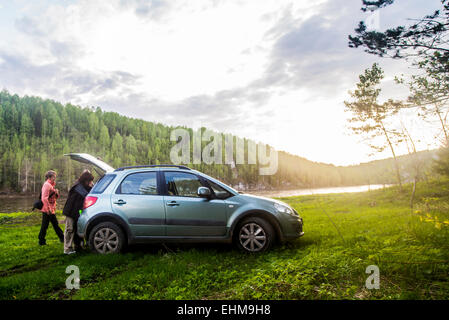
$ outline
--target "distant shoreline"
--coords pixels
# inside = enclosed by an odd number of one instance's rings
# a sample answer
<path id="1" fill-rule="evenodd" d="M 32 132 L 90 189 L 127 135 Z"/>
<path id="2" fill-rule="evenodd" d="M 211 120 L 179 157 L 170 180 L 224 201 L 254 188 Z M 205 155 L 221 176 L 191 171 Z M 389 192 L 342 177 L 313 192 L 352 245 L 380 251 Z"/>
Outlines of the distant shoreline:
<path id="1" fill-rule="evenodd" d="M 364 185 L 354 186 L 332 187 L 310 188 L 287 189 L 283 190 L 268 190 L 248 191 L 243 193 L 253 194 L 259 196 L 278 197 L 289 197 L 310 195 L 317 194 L 330 194 L 347 193 L 366 192 L 372 190 L 376 190 L 390 187 L 395 185 L 393 184 L 378 184 L 374 185 Z"/>
<path id="2" fill-rule="evenodd" d="M 264 189 L 260 190 L 247 190 L 241 191 L 243 194 L 247 194 L 272 198 L 284 198 L 300 196 L 304 196 L 318 194 L 328 194 L 362 192 L 390 187 L 391 185 L 367 185 L 357 186 L 335 187 L 311 188 L 294 188 L 279 190 L 270 190 Z M 4 193 L 0 195 L 0 213 L 23 212 L 30 212 L 34 202 L 37 198 L 39 194 L 27 193 Z M 62 210 L 63 207 L 67 198 L 67 194 L 63 193 L 57 201 L 57 210 Z"/>
<path id="3" fill-rule="evenodd" d="M 344 188 L 355 188 L 362 187 L 371 186 L 378 189 L 380 185 L 382 189 L 382 187 L 389 187 L 394 185 L 392 184 L 375 184 L 369 185 L 363 184 L 365 185 L 345 185 L 337 186 L 315 187 L 295 187 L 295 186 L 287 188 L 277 189 L 276 188 L 270 189 L 265 189 L 261 188 L 257 189 L 244 189 L 240 190 L 234 187 L 238 191 L 244 193 L 277 193 L 288 192 L 298 190 L 306 190 L 304 191 L 311 190 L 329 189 Z M 22 197 L 20 198 L 37 197 L 40 191 L 23 193 L 19 192 L 7 191 L 2 191 L 0 194 L 0 198 L 11 198 Z M 61 198 L 66 198 L 69 192 L 61 192 L 60 195 Z"/>

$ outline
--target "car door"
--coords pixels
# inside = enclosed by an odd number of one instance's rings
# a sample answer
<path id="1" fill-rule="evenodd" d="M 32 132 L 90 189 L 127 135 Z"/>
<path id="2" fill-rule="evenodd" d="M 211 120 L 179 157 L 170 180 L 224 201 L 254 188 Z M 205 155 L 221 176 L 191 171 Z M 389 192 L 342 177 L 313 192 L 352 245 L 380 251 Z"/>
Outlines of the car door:
<path id="1" fill-rule="evenodd" d="M 157 171 L 147 171 L 145 172 L 139 172 L 128 174 L 121 182 L 114 193 L 111 196 L 111 200 L 113 211 L 118 214 L 127 219 L 130 226 L 131 230 L 135 236 L 165 236 L 165 212 L 163 196 L 159 193 Z"/>
<path id="2" fill-rule="evenodd" d="M 184 236 L 188 237 L 219 236 L 224 236 L 226 232 L 226 210 L 224 200 L 213 198 L 202 198 L 198 196 L 197 191 L 199 187 L 205 186 L 199 177 L 193 173 L 178 171 L 164 171 L 162 181 L 165 181 L 164 192 L 164 199 L 166 214 L 166 230 L 167 236 Z"/>

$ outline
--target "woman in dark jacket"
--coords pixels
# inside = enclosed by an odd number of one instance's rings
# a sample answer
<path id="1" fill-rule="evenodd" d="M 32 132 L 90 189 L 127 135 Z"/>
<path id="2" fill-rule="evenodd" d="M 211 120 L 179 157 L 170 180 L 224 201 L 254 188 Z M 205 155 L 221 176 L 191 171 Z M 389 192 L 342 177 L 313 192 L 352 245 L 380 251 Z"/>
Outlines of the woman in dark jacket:
<path id="1" fill-rule="evenodd" d="M 69 191 L 67 200 L 62 213 L 66 216 L 66 223 L 64 235 L 64 254 L 70 254 L 74 253 L 81 248 L 82 239 L 77 236 L 76 228 L 80 210 L 82 210 L 85 197 L 90 191 L 92 187 L 94 178 L 92 174 L 87 170 L 85 170 Z"/>

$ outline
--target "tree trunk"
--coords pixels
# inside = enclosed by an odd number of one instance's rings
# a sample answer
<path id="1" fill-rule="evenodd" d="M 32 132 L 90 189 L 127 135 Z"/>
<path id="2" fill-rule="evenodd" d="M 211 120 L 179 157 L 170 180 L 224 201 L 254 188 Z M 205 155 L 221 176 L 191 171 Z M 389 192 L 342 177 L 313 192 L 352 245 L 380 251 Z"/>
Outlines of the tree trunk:
<path id="1" fill-rule="evenodd" d="M 445 138 L 446 146 L 449 146 L 449 139 L 447 131 L 445 125 L 444 120 L 443 120 L 440 112 L 438 108 L 436 108 L 436 112 L 439 118 L 442 128 Z"/>
<path id="2" fill-rule="evenodd" d="M 28 160 L 25 160 L 25 192 L 28 191 Z"/>
<path id="3" fill-rule="evenodd" d="M 417 181 L 416 176 L 413 183 L 412 195 L 411 193 L 410 203 L 410 207 L 413 212 L 414 203 L 414 199 L 416 190 L 416 179 Z"/>
<path id="4" fill-rule="evenodd" d="M 400 175 L 399 168 L 393 146 L 391 142 L 387 132 L 381 120 L 380 123 L 380 124 L 385 136 L 391 151 L 394 159 L 394 162 L 396 174 L 399 186 L 400 186 L 400 190 L 402 191 L 402 184 Z"/>
<path id="5" fill-rule="evenodd" d="M 20 167 L 21 167 L 19 163 L 18 170 L 18 181 L 17 179 L 18 184 L 18 188 L 20 188 Z M 19 190 L 21 189 L 16 189 Z"/>
<path id="6" fill-rule="evenodd" d="M 410 203 L 411 213 L 413 213 L 414 201 L 415 194 L 417 181 L 419 177 L 420 171 L 420 164 L 417 158 L 417 153 L 415 144 L 411 136 L 405 126 L 402 124 L 404 130 L 412 146 L 413 154 L 411 153 L 409 149 L 409 154 L 410 156 L 414 157 L 415 171 L 412 191 L 410 199 Z M 408 142 L 407 145 L 408 150 L 408 146 Z"/>

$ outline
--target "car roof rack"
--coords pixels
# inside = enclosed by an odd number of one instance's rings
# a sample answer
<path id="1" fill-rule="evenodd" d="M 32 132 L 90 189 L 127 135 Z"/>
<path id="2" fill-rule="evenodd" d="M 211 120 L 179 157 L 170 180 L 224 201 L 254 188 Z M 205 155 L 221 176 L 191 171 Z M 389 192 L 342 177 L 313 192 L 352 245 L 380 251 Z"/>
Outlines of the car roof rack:
<path id="1" fill-rule="evenodd" d="M 175 167 L 181 169 L 192 170 L 188 167 L 180 165 L 166 164 L 161 164 L 159 165 L 145 165 L 129 166 L 121 167 L 114 170 L 115 171 L 122 171 L 127 169 L 142 168 L 147 168 L 166 167 Z"/>

